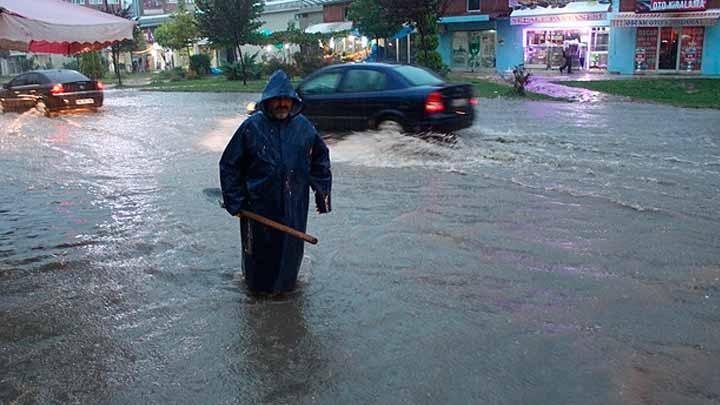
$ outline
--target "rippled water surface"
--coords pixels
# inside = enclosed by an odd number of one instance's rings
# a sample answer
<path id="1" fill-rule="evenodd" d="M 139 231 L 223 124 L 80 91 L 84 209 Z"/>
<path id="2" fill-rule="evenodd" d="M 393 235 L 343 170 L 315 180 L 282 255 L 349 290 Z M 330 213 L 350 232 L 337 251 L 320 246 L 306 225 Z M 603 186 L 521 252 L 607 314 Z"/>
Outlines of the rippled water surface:
<path id="1" fill-rule="evenodd" d="M 217 161 L 252 95 L 169 94 L 110 90 L 102 113 L 44 118 L 31 113 L 0 115 L 0 403 L 548 403 L 618 404 L 623 403 L 720 404 L 720 112 L 617 102 L 580 104 L 485 100 L 478 106 L 478 125 L 459 134 L 455 143 L 436 144 L 392 133 L 356 133 L 329 137 L 335 179 L 332 215 L 310 217 L 309 232 L 319 237 L 320 245 L 307 247 L 299 291 L 277 300 L 258 300 L 245 293 L 239 267 L 239 224 L 217 206 Z"/>

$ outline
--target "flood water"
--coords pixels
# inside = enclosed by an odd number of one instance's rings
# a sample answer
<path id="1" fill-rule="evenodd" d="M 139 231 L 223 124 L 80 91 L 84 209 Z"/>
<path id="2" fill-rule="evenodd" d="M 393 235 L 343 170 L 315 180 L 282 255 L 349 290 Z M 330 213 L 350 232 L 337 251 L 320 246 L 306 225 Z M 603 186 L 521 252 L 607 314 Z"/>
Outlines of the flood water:
<path id="1" fill-rule="evenodd" d="M 44 118 L 33 113 L 0 115 L 0 403 L 213 403 L 562 404 L 720 404 L 720 115 L 718 111 L 615 102 L 585 104 L 481 100 L 476 127 L 461 132 L 455 144 L 434 144 L 392 133 L 358 133 L 329 138 L 334 176 L 332 214 L 321 216 L 311 213 L 308 232 L 321 239 L 318 246 L 308 246 L 297 292 L 276 300 L 252 298 L 244 289 L 240 267 L 239 225 L 217 205 L 218 159 L 252 95 L 221 95 L 109 91 L 101 113 Z"/>

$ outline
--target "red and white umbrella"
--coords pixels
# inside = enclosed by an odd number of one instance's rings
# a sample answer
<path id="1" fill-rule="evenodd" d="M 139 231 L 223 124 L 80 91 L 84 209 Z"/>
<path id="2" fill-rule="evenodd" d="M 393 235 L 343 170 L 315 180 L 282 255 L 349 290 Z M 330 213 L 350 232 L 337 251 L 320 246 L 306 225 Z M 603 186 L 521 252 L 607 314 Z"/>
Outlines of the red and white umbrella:
<path id="1" fill-rule="evenodd" d="M 105 48 L 118 41 L 133 38 L 134 22 L 89 8 L 68 3 L 61 0 L 0 0 L 0 49 L 15 50 L 29 52 L 63 54 L 68 55 Z"/>

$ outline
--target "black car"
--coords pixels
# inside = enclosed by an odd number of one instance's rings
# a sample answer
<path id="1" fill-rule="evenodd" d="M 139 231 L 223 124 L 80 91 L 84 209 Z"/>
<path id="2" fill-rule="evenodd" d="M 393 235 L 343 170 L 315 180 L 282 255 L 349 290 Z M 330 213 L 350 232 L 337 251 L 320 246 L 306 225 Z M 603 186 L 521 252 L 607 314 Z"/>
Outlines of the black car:
<path id="1" fill-rule="evenodd" d="M 303 114 L 320 129 L 339 130 L 362 130 L 388 127 L 416 133 L 429 131 L 447 133 L 469 127 L 474 123 L 474 106 L 478 101 L 473 97 L 472 86 L 465 84 L 450 84 L 430 71 L 414 66 L 377 63 L 351 63 L 322 68 L 304 79 L 296 90 L 306 105 Z"/>
<path id="2" fill-rule="evenodd" d="M 96 110 L 103 105 L 103 82 L 92 80 L 77 71 L 65 69 L 57 69 L 55 70 L 38 70 L 20 74 L 0 89 L 0 112 L 13 111 L 22 112 L 34 108 L 44 115 L 49 115 L 55 112 L 70 110 Z"/>

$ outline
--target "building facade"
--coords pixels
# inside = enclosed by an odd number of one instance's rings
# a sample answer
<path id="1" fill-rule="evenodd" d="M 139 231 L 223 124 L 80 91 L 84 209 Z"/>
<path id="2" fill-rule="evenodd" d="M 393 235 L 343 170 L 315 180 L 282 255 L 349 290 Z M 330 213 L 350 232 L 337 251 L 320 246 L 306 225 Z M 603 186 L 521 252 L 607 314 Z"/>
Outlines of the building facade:
<path id="1" fill-rule="evenodd" d="M 509 13 L 507 0 L 452 0 L 449 4 L 446 13 L 439 21 L 439 52 L 445 64 L 453 70 L 469 70 L 484 69 L 491 70 L 496 68 L 498 39 L 497 34 L 498 21 L 506 17 Z"/>
<path id="2" fill-rule="evenodd" d="M 498 20 L 498 71 L 506 71 L 517 65 L 523 64 L 526 68 L 550 70 L 560 68 L 568 59 L 572 70 L 606 71 L 608 67 L 610 20 L 611 4 L 607 1 L 579 1 L 569 2 L 561 6 L 545 6 L 510 3 L 511 11 L 509 17 Z"/>
<path id="3" fill-rule="evenodd" d="M 720 75 L 720 28 L 717 21 L 720 17 L 720 0 L 614 0 L 613 8 L 619 11 L 612 15 L 611 20 L 609 71 L 622 74 L 685 74 Z"/>

